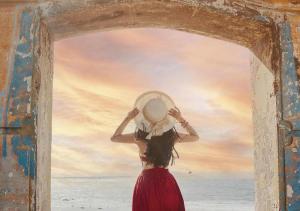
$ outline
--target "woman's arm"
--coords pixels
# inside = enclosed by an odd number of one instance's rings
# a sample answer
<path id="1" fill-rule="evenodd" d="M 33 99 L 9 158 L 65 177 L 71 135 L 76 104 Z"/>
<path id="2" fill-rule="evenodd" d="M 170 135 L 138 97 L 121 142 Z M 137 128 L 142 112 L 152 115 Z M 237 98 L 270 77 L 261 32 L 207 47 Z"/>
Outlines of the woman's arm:
<path id="1" fill-rule="evenodd" d="M 170 109 L 169 114 L 175 118 L 178 122 L 180 122 L 182 127 L 185 128 L 188 133 L 189 134 L 182 133 L 178 133 L 181 139 L 176 139 L 176 142 L 193 142 L 199 140 L 199 137 L 197 133 L 194 129 L 182 116 L 178 108 L 176 107 L 174 107 L 178 110 L 172 109 L 174 108 Z"/>
<path id="2" fill-rule="evenodd" d="M 136 108 L 133 109 L 133 110 L 128 113 L 128 114 L 118 127 L 113 135 L 110 139 L 112 142 L 129 143 L 135 143 L 135 138 L 134 133 L 124 134 L 122 134 L 123 131 L 127 125 L 130 121 L 131 120 L 138 114 L 139 110 Z"/>

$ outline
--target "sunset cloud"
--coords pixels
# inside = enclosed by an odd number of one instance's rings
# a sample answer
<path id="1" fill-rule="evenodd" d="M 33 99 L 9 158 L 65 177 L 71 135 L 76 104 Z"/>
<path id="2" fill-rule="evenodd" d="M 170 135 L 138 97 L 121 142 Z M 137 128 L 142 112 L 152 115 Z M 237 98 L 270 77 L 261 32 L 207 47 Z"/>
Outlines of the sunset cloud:
<path id="1" fill-rule="evenodd" d="M 184 116 L 197 131 L 200 137 L 199 142 L 179 144 L 175 146 L 181 158 L 175 161 L 175 166 L 169 167 L 178 172 L 186 172 L 190 170 L 194 172 L 253 172 L 253 152 L 250 80 L 250 50 L 231 43 L 185 32 L 165 29 L 140 28 L 87 34 L 55 42 L 54 65 L 53 116 L 52 176 L 69 176 L 80 175 L 84 176 L 107 175 L 136 175 L 141 169 L 137 146 L 129 144 L 112 143 L 110 138 L 123 119 L 133 107 L 135 100 L 141 93 L 151 90 L 160 90 L 170 95 L 180 109 Z M 134 132 L 135 126 L 131 121 L 124 133 Z M 186 132 L 177 123 L 176 127 L 179 131 Z"/>

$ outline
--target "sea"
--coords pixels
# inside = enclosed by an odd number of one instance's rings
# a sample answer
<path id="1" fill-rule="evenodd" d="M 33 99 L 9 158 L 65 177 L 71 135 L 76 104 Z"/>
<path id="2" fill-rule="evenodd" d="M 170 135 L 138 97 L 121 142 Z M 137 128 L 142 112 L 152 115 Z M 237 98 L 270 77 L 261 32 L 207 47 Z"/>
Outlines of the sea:
<path id="1" fill-rule="evenodd" d="M 88 177 L 51 177 L 51 210 L 54 211 L 105 211 L 131 211 L 133 189 L 138 175 L 134 176 L 110 176 Z M 253 177 L 237 175 L 217 175 L 219 174 L 199 175 L 190 174 L 184 175 L 172 173 L 174 176 L 180 188 L 184 200 L 186 211 L 254 211 L 254 181 Z"/>

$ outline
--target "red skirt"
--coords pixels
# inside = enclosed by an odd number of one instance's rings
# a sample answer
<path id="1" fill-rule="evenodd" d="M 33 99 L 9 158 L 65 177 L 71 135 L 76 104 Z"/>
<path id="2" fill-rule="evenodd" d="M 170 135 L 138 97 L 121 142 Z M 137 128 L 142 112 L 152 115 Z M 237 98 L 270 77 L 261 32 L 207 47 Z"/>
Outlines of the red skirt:
<path id="1" fill-rule="evenodd" d="M 157 167 L 149 169 L 145 169 L 141 172 L 136 181 L 132 198 L 132 211 L 185 211 L 185 207 L 183 198 L 181 192 L 177 183 L 173 175 L 169 171 L 168 169 Z"/>

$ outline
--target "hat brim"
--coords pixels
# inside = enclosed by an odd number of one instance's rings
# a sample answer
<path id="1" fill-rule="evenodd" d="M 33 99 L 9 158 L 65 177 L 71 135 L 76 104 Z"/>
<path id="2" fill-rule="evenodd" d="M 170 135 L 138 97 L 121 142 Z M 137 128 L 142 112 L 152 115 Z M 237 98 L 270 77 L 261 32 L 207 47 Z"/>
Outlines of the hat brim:
<path id="1" fill-rule="evenodd" d="M 134 120 L 138 128 L 147 132 L 150 132 L 151 128 L 150 127 L 150 122 L 144 117 L 143 112 L 141 112 L 143 108 L 150 99 L 154 98 L 159 97 L 163 100 L 166 105 L 167 109 L 170 110 L 171 108 L 175 108 L 175 104 L 173 100 L 166 94 L 160 91 L 154 90 L 153 91 L 149 91 L 142 94 L 137 98 L 134 105 L 140 112 L 135 116 Z M 175 118 L 169 115 L 167 115 L 168 123 L 164 125 L 163 130 L 165 132 L 169 130 L 174 126 L 176 122 Z"/>

